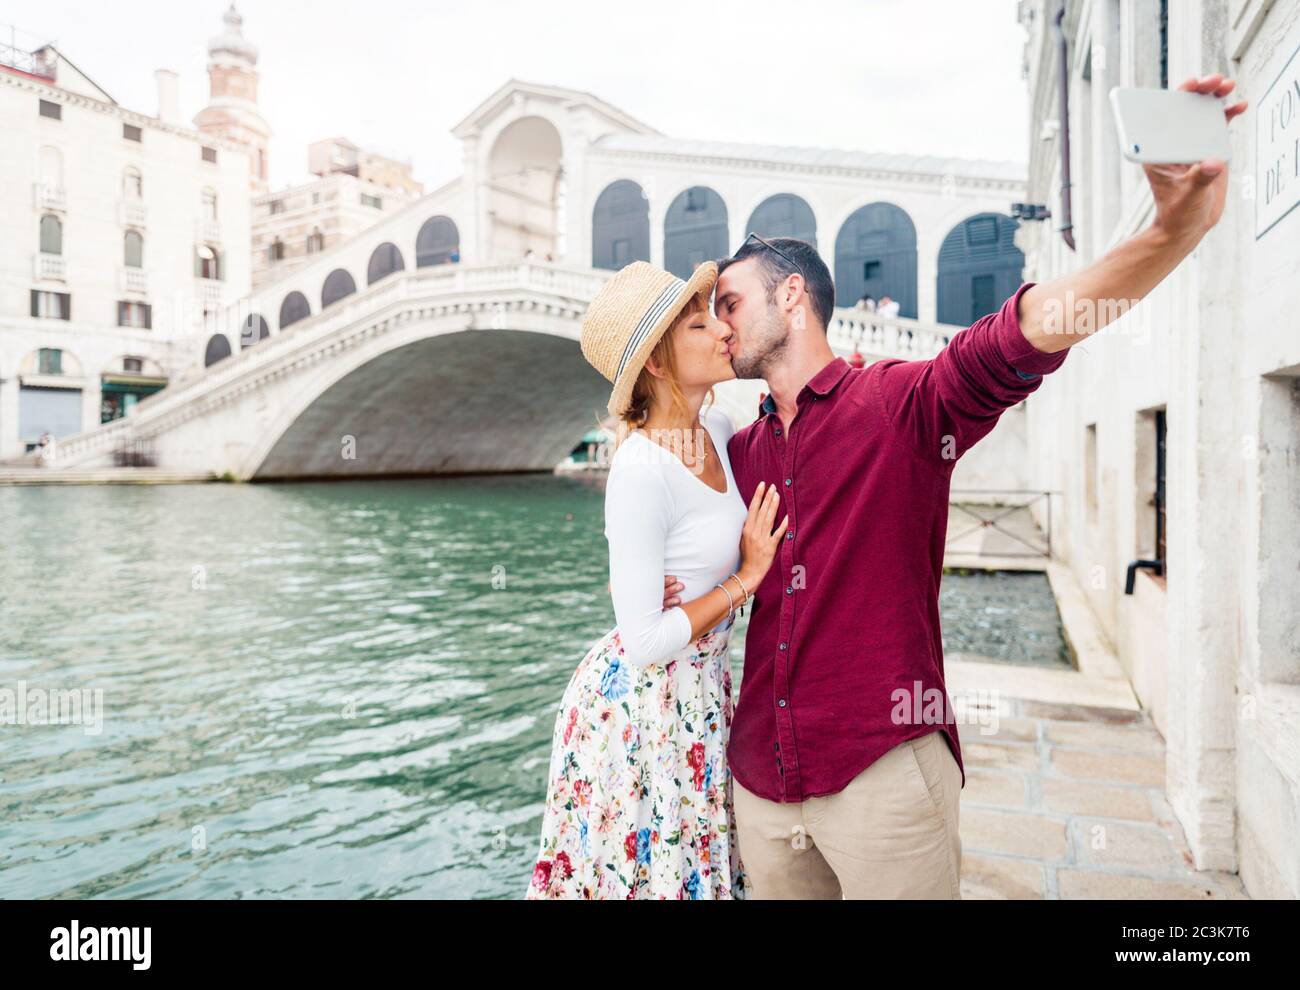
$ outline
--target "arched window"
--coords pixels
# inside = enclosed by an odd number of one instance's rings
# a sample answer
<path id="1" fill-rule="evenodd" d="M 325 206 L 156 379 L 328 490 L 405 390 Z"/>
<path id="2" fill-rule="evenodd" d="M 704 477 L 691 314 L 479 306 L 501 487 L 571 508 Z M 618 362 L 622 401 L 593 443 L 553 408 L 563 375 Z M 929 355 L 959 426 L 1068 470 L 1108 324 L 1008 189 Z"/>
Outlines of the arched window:
<path id="1" fill-rule="evenodd" d="M 459 260 L 459 232 L 455 224 L 449 217 L 437 216 L 429 219 L 422 225 L 417 235 L 416 246 L 417 267 L 433 266 Z"/>
<path id="2" fill-rule="evenodd" d="M 128 201 L 135 202 L 141 200 L 143 196 L 142 176 L 139 170 L 134 167 L 128 167 L 123 174 L 123 197 Z"/>
<path id="3" fill-rule="evenodd" d="M 312 233 L 306 238 L 306 251 L 308 254 L 317 253 L 324 250 L 324 239 L 323 235 L 319 229 L 314 229 Z"/>
<path id="4" fill-rule="evenodd" d="M 751 213 L 745 233 L 753 232 L 765 238 L 788 237 L 801 239 L 816 247 L 816 221 L 812 209 L 805 200 L 795 194 L 777 194 L 766 199 Z"/>
<path id="5" fill-rule="evenodd" d="M 220 252 L 210 245 L 201 245 L 196 249 L 195 258 L 195 273 L 197 277 L 207 279 L 221 279 L 223 275 Z"/>
<path id="6" fill-rule="evenodd" d="M 400 252 L 394 244 L 386 242 L 376 247 L 369 260 L 367 272 L 367 284 L 372 284 L 390 274 L 404 269 L 404 261 Z"/>
<path id="7" fill-rule="evenodd" d="M 943 242 L 938 255 L 936 289 L 938 322 L 965 326 L 996 310 L 1020 285 L 1025 258 L 1013 241 L 1018 222 L 1010 217 L 994 213 L 981 213 L 963 220 L 950 231 Z"/>
<path id="8" fill-rule="evenodd" d="M 664 227 L 664 268 L 681 278 L 688 278 L 697 266 L 704 261 L 720 258 L 727 254 L 728 234 L 728 217 L 726 205 L 719 194 L 709 187 L 698 186 L 682 191 L 672 202 L 666 215 Z"/>
<path id="9" fill-rule="evenodd" d="M 58 217 L 51 214 L 45 214 L 40 221 L 40 251 L 45 254 L 56 255 L 62 255 L 62 225 Z"/>
<path id="10" fill-rule="evenodd" d="M 124 266 L 132 268 L 143 268 L 143 237 L 138 231 L 128 230 L 124 236 Z"/>
<path id="11" fill-rule="evenodd" d="M 250 313 L 244 322 L 241 331 L 241 349 L 252 346 L 271 334 L 267 322 L 260 314 Z"/>
<path id="12" fill-rule="evenodd" d="M 232 350 L 228 339 L 222 334 L 215 334 L 208 341 L 205 350 L 204 365 L 208 367 L 231 356 Z"/>
<path id="13" fill-rule="evenodd" d="M 284 243 L 277 237 L 271 244 L 268 249 L 268 258 L 270 262 L 276 262 L 284 259 Z"/>
<path id="14" fill-rule="evenodd" d="M 597 199 L 593 211 L 592 246 L 592 267 L 618 271 L 635 260 L 650 261 L 650 247 L 649 202 L 641 186 L 632 180 L 618 180 L 606 187 Z"/>
<path id="15" fill-rule="evenodd" d="M 871 294 L 878 302 L 886 294 L 899 303 L 899 316 L 915 318 L 917 314 L 917 260 L 915 228 L 909 216 L 903 209 L 888 203 L 873 203 L 858 209 L 845 221 L 836 238 L 834 275 L 837 307 L 853 306 L 864 294 Z"/>
<path id="16" fill-rule="evenodd" d="M 307 298 L 300 292 L 294 290 L 285 297 L 280 308 L 279 321 L 279 328 L 283 330 L 295 323 L 312 315 Z"/>
<path id="17" fill-rule="evenodd" d="M 210 188 L 203 188 L 201 195 L 201 217 L 204 221 L 213 222 L 217 221 L 218 217 L 218 204 L 216 191 Z"/>
<path id="18" fill-rule="evenodd" d="M 356 291 L 355 283 L 350 273 L 343 269 L 335 269 L 326 278 L 322 286 L 321 305 L 323 309 Z"/>

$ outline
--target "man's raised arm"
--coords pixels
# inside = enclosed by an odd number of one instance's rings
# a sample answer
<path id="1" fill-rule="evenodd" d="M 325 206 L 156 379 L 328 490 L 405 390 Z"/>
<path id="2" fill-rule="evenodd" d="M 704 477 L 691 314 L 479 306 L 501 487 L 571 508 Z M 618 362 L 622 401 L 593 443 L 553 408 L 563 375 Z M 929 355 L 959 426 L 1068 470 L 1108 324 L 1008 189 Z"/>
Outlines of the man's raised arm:
<path id="1" fill-rule="evenodd" d="M 1076 344 L 1122 315 L 1157 286 L 1190 253 L 1222 216 L 1228 185 L 1228 163 L 1213 159 L 1189 165 L 1143 165 L 1152 190 L 1156 216 L 1151 226 L 1118 245 L 1089 266 L 1049 282 L 1034 285 L 1022 294 L 1019 304 L 1020 327 L 1025 337 L 1039 350 L 1051 354 Z M 1234 89 L 1234 81 L 1217 74 L 1184 82 L 1178 89 L 1224 97 Z M 1224 108 L 1229 122 L 1247 109 L 1244 100 Z"/>

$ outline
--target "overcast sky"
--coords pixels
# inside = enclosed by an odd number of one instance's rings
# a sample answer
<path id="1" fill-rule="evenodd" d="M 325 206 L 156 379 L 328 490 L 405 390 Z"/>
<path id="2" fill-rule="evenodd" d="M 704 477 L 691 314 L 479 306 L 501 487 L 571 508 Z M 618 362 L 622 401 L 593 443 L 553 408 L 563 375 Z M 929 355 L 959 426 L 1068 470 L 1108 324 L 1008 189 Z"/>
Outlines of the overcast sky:
<path id="1" fill-rule="evenodd" d="M 245 36 L 260 48 L 261 106 L 273 132 L 270 154 L 272 188 L 306 179 L 306 144 L 334 134 L 411 162 L 428 189 L 460 174 L 460 147 L 447 131 L 510 77 L 587 90 L 670 136 L 1025 161 L 1028 106 L 1021 71 L 1024 33 L 1015 20 L 1015 0 L 654 0 L 648 3 L 599 0 L 239 0 Z M 180 74 L 181 113 L 190 119 L 207 100 L 206 43 L 221 30 L 225 0 L 3 0 L 0 24 L 17 26 L 20 43 L 49 40 L 126 108 L 155 114 L 154 68 L 167 67 Z"/>

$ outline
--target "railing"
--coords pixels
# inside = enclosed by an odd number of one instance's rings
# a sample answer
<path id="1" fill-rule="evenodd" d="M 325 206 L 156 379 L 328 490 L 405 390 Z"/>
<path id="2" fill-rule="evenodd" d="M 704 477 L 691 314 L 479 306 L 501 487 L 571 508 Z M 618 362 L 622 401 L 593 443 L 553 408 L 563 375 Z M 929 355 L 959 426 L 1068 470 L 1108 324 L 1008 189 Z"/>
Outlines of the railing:
<path id="1" fill-rule="evenodd" d="M 148 282 L 146 272 L 143 268 L 123 267 L 120 271 L 120 284 L 122 292 L 138 294 L 146 294 Z"/>
<path id="2" fill-rule="evenodd" d="M 7 65 L 34 76 L 46 79 L 52 82 L 56 80 L 56 62 L 44 53 L 37 53 L 24 50 L 12 44 L 0 44 L 0 64 Z"/>
<path id="3" fill-rule="evenodd" d="M 957 553 L 967 553 L 955 545 L 978 534 L 984 541 L 992 531 L 1011 541 L 1011 549 L 987 550 L 982 547 L 973 551 L 973 555 L 1013 558 L 1051 558 L 1052 522 L 1051 497 L 1059 492 L 1044 490 L 951 489 L 950 494 L 950 514 L 945 549 Z M 1040 504 L 1044 507 L 1045 529 L 1040 529 L 1032 514 L 1033 507 Z M 1011 522 L 1020 512 L 1028 516 L 1028 524 L 1021 527 L 1019 532 L 1012 532 Z"/>
<path id="4" fill-rule="evenodd" d="M 154 447 L 154 441 L 152 437 L 128 437 L 121 438 L 113 450 L 113 461 L 116 467 L 151 467 L 156 466 L 156 455 Z"/>
<path id="5" fill-rule="evenodd" d="M 195 282 L 197 296 L 206 311 L 218 309 L 224 304 L 225 292 L 225 283 L 217 279 L 197 278 Z"/>
<path id="6" fill-rule="evenodd" d="M 120 221 L 123 226 L 145 227 L 148 213 L 142 202 L 129 200 L 121 201 L 119 208 Z"/>
<path id="7" fill-rule="evenodd" d="M 34 256 L 34 275 L 36 279 L 66 280 L 66 262 L 64 256 L 40 252 Z"/>
<path id="8" fill-rule="evenodd" d="M 62 211 L 66 209 L 66 196 L 64 188 L 60 185 L 56 185 L 45 183 L 36 183 L 33 190 L 35 208 L 39 210 L 53 210 Z"/>
<path id="9" fill-rule="evenodd" d="M 211 220 L 201 220 L 196 223 L 196 237 L 200 242 L 204 242 L 220 244 L 222 240 L 222 228 L 219 221 Z"/>
<path id="10" fill-rule="evenodd" d="M 857 351 L 865 355 L 919 359 L 933 357 L 947 344 L 953 335 L 964 328 L 947 324 L 925 323 L 914 319 L 884 316 L 869 312 L 844 308 L 835 310 L 827 330 L 828 341 L 836 351 Z"/>

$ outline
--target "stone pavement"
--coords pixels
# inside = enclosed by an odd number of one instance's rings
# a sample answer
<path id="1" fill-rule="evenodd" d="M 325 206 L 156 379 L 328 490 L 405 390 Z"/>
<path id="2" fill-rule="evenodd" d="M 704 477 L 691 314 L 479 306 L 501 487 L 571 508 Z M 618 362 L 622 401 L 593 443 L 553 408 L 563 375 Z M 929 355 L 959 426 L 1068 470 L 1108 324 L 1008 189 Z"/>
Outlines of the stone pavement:
<path id="1" fill-rule="evenodd" d="M 1134 708 L 1076 705 L 1009 697 L 1000 689 L 997 702 L 997 733 L 985 734 L 980 725 L 967 722 L 959 726 L 967 778 L 962 794 L 960 824 L 963 846 L 962 893 L 968 899 L 1211 899 L 1247 897 L 1236 875 L 1194 870 L 1183 832 L 1164 796 L 1164 742 L 1146 714 Z"/>

